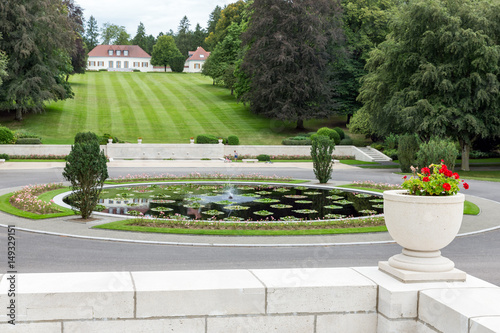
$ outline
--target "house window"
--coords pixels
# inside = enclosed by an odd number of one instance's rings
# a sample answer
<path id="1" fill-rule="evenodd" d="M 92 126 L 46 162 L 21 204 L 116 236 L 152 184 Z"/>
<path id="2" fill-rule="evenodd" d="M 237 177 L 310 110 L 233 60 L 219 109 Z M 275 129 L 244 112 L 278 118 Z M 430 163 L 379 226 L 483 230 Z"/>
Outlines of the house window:
<path id="1" fill-rule="evenodd" d="M 121 61 L 116 61 L 116 68 L 121 68 Z"/>
<path id="2" fill-rule="evenodd" d="M 128 56 L 129 52 L 128 50 L 124 50 L 124 56 Z"/>
<path id="3" fill-rule="evenodd" d="M 204 58 L 204 55 L 202 54 L 201 53 L 200 58 Z"/>
<path id="4" fill-rule="evenodd" d="M 128 61 L 124 61 L 124 68 L 129 68 L 129 62 Z"/>
<path id="5" fill-rule="evenodd" d="M 113 50 L 108 50 L 108 55 L 112 56 L 113 54 Z"/>
<path id="6" fill-rule="evenodd" d="M 98 64 L 99 67 L 104 67 L 104 61 L 99 61 Z"/>
<path id="7" fill-rule="evenodd" d="M 109 61 L 109 66 L 107 67 L 112 68 L 113 68 L 113 61 Z"/>
<path id="8" fill-rule="evenodd" d="M 117 56 L 120 56 L 121 55 L 121 51 L 119 50 L 117 50 L 116 53 Z"/>
<path id="9" fill-rule="evenodd" d="M 194 69 L 200 69 L 200 64 L 199 63 L 195 63 L 194 65 Z"/>
<path id="10" fill-rule="evenodd" d="M 142 67 L 148 67 L 148 62 L 142 62 Z"/>
<path id="11" fill-rule="evenodd" d="M 91 61 L 89 61 L 88 64 L 89 68 L 91 65 Z"/>

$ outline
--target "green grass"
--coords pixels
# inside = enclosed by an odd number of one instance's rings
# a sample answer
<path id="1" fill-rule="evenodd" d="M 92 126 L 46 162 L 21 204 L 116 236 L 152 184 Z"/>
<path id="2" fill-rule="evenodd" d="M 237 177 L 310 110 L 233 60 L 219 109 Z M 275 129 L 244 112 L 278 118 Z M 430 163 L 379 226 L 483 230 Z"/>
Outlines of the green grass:
<path id="1" fill-rule="evenodd" d="M 456 170 L 459 175 L 460 175 L 461 179 L 465 179 L 488 181 L 496 182 L 500 182 L 500 170 L 498 171 L 466 171 Z"/>
<path id="2" fill-rule="evenodd" d="M 11 159 L 7 161 L 5 162 L 67 162 L 63 159 Z"/>
<path id="3" fill-rule="evenodd" d="M 117 230 L 125 231 L 142 232 L 167 233 L 172 234 L 185 234 L 208 235 L 243 236 L 281 236 L 304 235 L 338 234 L 358 233 L 377 232 L 382 232 L 387 231 L 386 226 L 347 228 L 321 229 L 297 230 L 219 230 L 193 229 L 150 227 L 145 227 L 128 225 L 132 221 L 128 220 L 120 220 L 122 221 L 113 222 L 93 227 L 94 228 Z"/>
<path id="4" fill-rule="evenodd" d="M 9 200 L 13 193 L 9 193 L 4 195 L 0 196 L 0 210 L 6 213 L 17 216 L 32 219 L 42 219 L 58 217 L 74 215 L 74 212 L 70 209 L 58 207 L 61 211 L 60 213 L 44 214 L 38 214 L 24 211 L 14 207 L 10 204 Z M 65 192 L 70 189 L 66 187 L 59 189 L 55 190 L 46 192 L 38 196 L 42 200 L 48 202 L 52 199 L 57 195 Z"/>
<path id="5" fill-rule="evenodd" d="M 213 86 L 211 78 L 195 74 L 158 73 L 91 72 L 81 75 L 73 75 L 70 79 L 76 98 L 49 104 L 44 114 L 25 114 L 23 123 L 14 122 L 12 114 L 3 114 L 0 118 L 0 123 L 14 130 L 21 129 L 40 135 L 44 144 L 71 144 L 77 132 L 92 131 L 99 135 L 107 133 L 126 141 L 136 143 L 138 137 L 143 137 L 143 143 L 189 143 L 189 138 L 201 134 L 212 134 L 218 137 L 226 137 L 233 134 L 239 137 L 241 144 L 280 144 L 283 138 L 296 135 L 295 122 L 281 122 L 254 115 L 245 105 L 239 104 L 226 88 Z M 337 116 L 327 120 L 312 120 L 305 123 L 308 132 L 336 121 Z"/>

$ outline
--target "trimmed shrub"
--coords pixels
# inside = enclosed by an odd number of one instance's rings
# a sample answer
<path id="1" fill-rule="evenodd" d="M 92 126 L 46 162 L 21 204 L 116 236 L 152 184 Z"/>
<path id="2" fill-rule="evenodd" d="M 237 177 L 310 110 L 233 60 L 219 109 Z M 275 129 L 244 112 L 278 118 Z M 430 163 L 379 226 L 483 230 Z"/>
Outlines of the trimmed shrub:
<path id="1" fill-rule="evenodd" d="M 311 155 L 313 162 L 313 169 L 316 177 L 320 183 L 327 183 L 331 176 L 333 165 L 333 158 L 332 156 L 335 145 L 335 141 L 326 136 L 322 135 L 317 135 L 312 141 L 311 151 Z"/>
<path id="2" fill-rule="evenodd" d="M 14 134 L 10 129 L 6 127 L 0 126 L 0 144 L 13 144 L 15 141 Z"/>
<path id="3" fill-rule="evenodd" d="M 217 144 L 218 142 L 218 137 L 208 134 L 201 134 L 203 135 L 198 135 L 195 142 L 198 144 Z"/>
<path id="4" fill-rule="evenodd" d="M 398 142 L 399 136 L 396 134 L 391 133 L 390 135 L 385 138 L 384 143 L 384 148 L 387 149 L 397 149 L 398 147 Z"/>
<path id="5" fill-rule="evenodd" d="M 91 132 L 80 132 L 75 135 L 74 144 L 94 141 L 98 143 L 100 142 L 99 138 L 95 133 Z"/>
<path id="6" fill-rule="evenodd" d="M 449 169 L 453 170 L 455 165 L 456 159 L 459 153 L 454 144 L 454 143 L 448 140 L 444 140 L 435 138 L 433 138 L 426 143 L 421 143 L 419 146 L 419 150 L 416 155 L 416 162 L 419 168 L 427 167 L 431 164 L 440 164 L 442 159 Z"/>
<path id="7" fill-rule="evenodd" d="M 380 150 L 384 149 L 383 148 L 383 145 L 380 143 L 372 143 L 370 146 L 375 149 Z"/>
<path id="8" fill-rule="evenodd" d="M 228 145 L 239 145 L 239 138 L 235 135 L 230 135 L 229 137 L 228 135 L 227 141 Z"/>
<path id="9" fill-rule="evenodd" d="M 0 159 L 4 159 L 6 161 L 10 159 L 10 156 L 7 154 L 0 154 Z"/>
<path id="10" fill-rule="evenodd" d="M 271 159 L 272 158 L 268 155 L 265 154 L 261 154 L 257 156 L 257 159 L 260 161 L 270 161 Z"/>
<path id="11" fill-rule="evenodd" d="M 109 70 L 105 69 L 100 69 L 97 71 L 102 72 L 106 72 Z"/>
<path id="12" fill-rule="evenodd" d="M 18 138 L 39 138 L 41 141 L 41 137 L 39 135 L 22 130 L 18 130 L 20 131 L 16 131 L 15 136 Z"/>
<path id="13" fill-rule="evenodd" d="M 340 145 L 353 145 L 353 140 L 350 138 L 345 138 L 341 140 L 339 144 Z"/>
<path id="14" fill-rule="evenodd" d="M 108 177 L 107 165 L 106 164 L 107 160 L 104 152 L 100 150 L 99 143 L 96 134 L 94 140 L 91 135 L 80 135 L 78 140 L 89 139 L 86 141 L 77 141 L 76 137 L 70 153 L 67 157 L 67 161 L 63 173 L 63 177 L 67 180 L 71 182 L 71 188 L 74 192 L 71 196 L 72 204 L 79 212 L 83 219 L 89 218 L 92 212 L 96 207 L 104 182 Z"/>
<path id="15" fill-rule="evenodd" d="M 32 144 L 41 144 L 41 142 L 40 138 L 19 138 L 18 140 L 17 138 L 16 144 L 27 144 L 25 145 Z"/>
<path id="16" fill-rule="evenodd" d="M 345 133 L 340 127 L 336 127 L 332 130 L 335 130 L 339 135 L 341 140 L 343 140 L 345 137 Z"/>
<path id="17" fill-rule="evenodd" d="M 339 144 L 341 139 L 339 134 L 334 130 L 327 127 L 322 127 L 324 128 L 320 128 L 317 132 L 317 135 L 326 136 L 333 140 L 334 140 L 335 144 Z"/>
<path id="18" fill-rule="evenodd" d="M 138 69 L 133 69 L 133 72 L 142 72 Z"/>
<path id="19" fill-rule="evenodd" d="M 406 134 L 399 137 L 397 155 L 399 161 L 400 167 L 402 172 L 409 172 L 411 171 L 410 167 L 416 165 L 416 155 L 419 149 L 419 141 L 416 135 L 412 134 Z"/>
<path id="20" fill-rule="evenodd" d="M 110 139 L 111 137 L 113 143 L 120 143 L 124 141 L 120 141 L 116 136 L 113 136 L 107 133 L 105 133 L 99 138 L 100 142 L 99 141 L 100 145 L 104 145 L 108 144 L 108 139 Z"/>
<path id="21" fill-rule="evenodd" d="M 296 137 L 292 137 L 294 138 L 289 138 L 282 140 L 282 145 L 311 145 L 312 143 L 310 138 L 300 139 L 296 139 Z"/>
<path id="22" fill-rule="evenodd" d="M 180 73 L 183 72 L 186 59 L 183 55 L 179 55 L 172 58 L 170 65 L 172 72 L 176 72 Z"/>

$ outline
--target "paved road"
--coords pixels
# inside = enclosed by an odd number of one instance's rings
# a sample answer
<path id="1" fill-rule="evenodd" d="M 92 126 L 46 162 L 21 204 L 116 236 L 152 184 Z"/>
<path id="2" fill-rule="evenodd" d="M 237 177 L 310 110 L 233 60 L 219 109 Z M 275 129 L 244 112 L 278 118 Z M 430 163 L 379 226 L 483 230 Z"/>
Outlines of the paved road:
<path id="1" fill-rule="evenodd" d="M 75 239 L 71 238 L 18 232 L 17 262 L 20 272 L 116 271 L 129 270 L 161 270 L 261 268 L 308 267 L 375 266 L 379 260 L 385 260 L 400 251 L 400 246 L 392 244 L 360 245 L 302 248 L 227 248 L 150 245 Z M 450 257 L 458 268 L 500 286 L 500 230 L 480 234 L 459 238 L 442 251 L 444 255 Z M 30 170 L 0 170 L 0 188 L 7 188 L 29 184 L 62 181 L 61 168 Z M 205 172 L 250 173 L 276 174 L 311 180 L 314 176 L 311 169 L 284 166 L 279 168 L 251 167 L 229 169 L 217 167 L 200 169 L 183 167 L 167 169 L 169 173 L 180 174 L 193 171 Z M 371 180 L 378 182 L 400 183 L 401 177 L 388 170 L 347 169 L 334 171 L 332 183 L 336 183 L 357 180 Z M 470 181 L 471 189 L 468 193 L 493 200 L 499 201 L 500 183 Z M 138 168 L 110 168 L 111 177 L 137 173 Z M 141 172 L 154 173 L 164 173 L 166 168 L 141 168 Z M 0 240 L 5 240 L 5 229 L 0 229 Z"/>

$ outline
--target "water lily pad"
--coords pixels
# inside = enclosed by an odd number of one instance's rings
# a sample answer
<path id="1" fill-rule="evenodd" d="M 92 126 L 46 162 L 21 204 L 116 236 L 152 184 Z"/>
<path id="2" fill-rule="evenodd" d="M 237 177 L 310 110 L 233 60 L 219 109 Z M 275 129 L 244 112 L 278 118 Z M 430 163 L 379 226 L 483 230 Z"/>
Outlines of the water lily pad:
<path id="1" fill-rule="evenodd" d="M 346 200 L 339 200 L 337 201 L 332 202 L 335 204 L 345 205 L 352 204 L 353 202 Z"/>
<path id="2" fill-rule="evenodd" d="M 251 207 L 246 206 L 236 205 L 233 205 L 229 206 L 224 206 L 223 208 L 227 210 L 236 210 L 234 211 L 241 210 L 246 210 L 250 208 Z"/>
<path id="3" fill-rule="evenodd" d="M 200 201 L 204 200 L 200 197 L 186 197 L 182 200 L 192 202 L 196 201 Z"/>
<path id="4" fill-rule="evenodd" d="M 301 219 L 294 216 L 284 216 L 286 217 L 282 217 L 278 220 L 285 221 L 296 221 Z"/>
<path id="5" fill-rule="evenodd" d="M 173 211 L 173 209 L 168 207 L 158 206 L 160 207 L 155 207 L 150 209 L 153 211 L 160 212 L 164 212 Z"/>
<path id="6" fill-rule="evenodd" d="M 344 192 L 343 190 L 337 189 L 333 189 L 329 191 L 329 193 L 334 194 L 343 194 Z"/>
<path id="7" fill-rule="evenodd" d="M 295 203 L 304 204 L 309 204 L 313 202 L 310 200 L 296 200 Z"/>
<path id="8" fill-rule="evenodd" d="M 216 186 L 207 185 L 203 185 L 199 187 L 200 189 L 205 190 L 211 190 L 218 189 L 218 187 Z"/>
<path id="9" fill-rule="evenodd" d="M 214 202 L 215 204 L 226 205 L 231 205 L 236 203 L 236 202 L 228 200 L 220 200 L 222 201 L 218 201 Z"/>
<path id="10" fill-rule="evenodd" d="M 263 203 L 273 203 L 280 202 L 280 200 L 278 199 L 264 198 L 260 198 L 262 199 L 258 199 L 254 200 L 254 202 Z"/>
<path id="11" fill-rule="evenodd" d="M 342 209 L 343 207 L 344 206 L 334 205 L 328 205 L 323 207 L 326 207 L 324 208 L 331 209 Z"/>
<path id="12" fill-rule="evenodd" d="M 185 215 L 177 214 L 173 214 L 175 215 L 170 215 L 167 217 L 168 219 L 177 220 L 185 220 L 190 219 L 190 217 Z"/>
<path id="13" fill-rule="evenodd" d="M 278 209 L 283 209 L 290 208 L 294 207 L 292 205 L 282 204 L 272 204 L 274 205 L 270 205 L 270 207 Z"/>
<path id="14" fill-rule="evenodd" d="M 150 202 L 156 204 L 165 203 L 170 204 L 168 203 L 173 203 L 177 202 L 175 200 L 165 199 L 153 199 L 155 200 L 151 200 Z"/>
<path id="15" fill-rule="evenodd" d="M 183 205 L 183 207 L 189 208 L 193 208 L 197 209 L 198 208 L 202 208 L 206 206 L 204 205 L 203 205 L 197 202 L 193 202 L 188 204 Z"/>
<path id="16" fill-rule="evenodd" d="M 369 215 L 378 213 L 374 210 L 370 210 L 366 209 L 367 210 L 362 210 L 358 212 L 364 214 Z"/>
<path id="17" fill-rule="evenodd" d="M 336 195 L 333 195 L 325 197 L 332 200 L 338 200 L 344 198 L 341 196 Z"/>
<path id="18" fill-rule="evenodd" d="M 259 210 L 261 211 L 252 212 L 255 214 L 261 216 L 267 216 L 272 215 L 275 213 L 265 210 Z"/>
<path id="19" fill-rule="evenodd" d="M 308 197 L 305 195 L 285 195 L 283 196 L 287 198 L 298 199 L 304 199 Z"/>
<path id="20" fill-rule="evenodd" d="M 372 197 L 374 196 L 369 194 L 363 193 L 359 193 L 355 195 L 358 198 L 367 198 Z"/>
<path id="21" fill-rule="evenodd" d="M 246 194 L 241 194 L 241 196 L 248 197 L 260 197 L 260 195 L 253 193 L 244 193 Z"/>
<path id="22" fill-rule="evenodd" d="M 240 221 L 244 220 L 243 218 L 235 216 L 229 216 L 231 217 L 227 217 L 222 220 L 226 221 Z"/>
<path id="23" fill-rule="evenodd" d="M 385 206 L 382 204 L 376 204 L 371 206 L 374 208 L 382 208 Z"/>
<path id="24" fill-rule="evenodd" d="M 213 216 L 217 215 L 221 215 L 225 213 L 217 210 L 209 210 L 207 211 L 203 211 L 200 213 Z"/>
<path id="25" fill-rule="evenodd" d="M 306 190 L 310 188 L 303 186 L 297 186 L 295 187 L 294 188 L 294 189 L 299 190 Z"/>
<path id="26" fill-rule="evenodd" d="M 290 191 L 290 189 L 285 187 L 280 187 L 276 188 L 272 191 L 277 192 L 286 192 Z"/>
<path id="27" fill-rule="evenodd" d="M 326 219 L 341 219 L 346 217 L 346 215 L 340 214 L 328 214 L 323 217 Z"/>
<path id="28" fill-rule="evenodd" d="M 257 193 L 255 194 L 264 195 L 268 195 L 273 193 L 269 191 L 259 191 L 254 193 Z"/>
<path id="29" fill-rule="evenodd" d="M 163 195 L 159 194 L 161 195 L 150 195 L 151 198 L 156 199 L 165 199 L 171 197 L 170 195 Z"/>
<path id="30" fill-rule="evenodd" d="M 303 214 L 310 214 L 317 213 L 317 211 L 316 210 L 308 209 L 302 209 L 298 210 L 294 210 L 292 211 L 298 213 Z"/>
<path id="31" fill-rule="evenodd" d="M 368 201 L 370 201 L 371 202 L 378 203 L 382 203 L 385 201 L 382 199 L 372 199 Z"/>
<path id="32" fill-rule="evenodd" d="M 303 194 L 310 195 L 318 195 L 322 193 L 318 191 L 306 191 L 308 192 L 303 192 Z"/>

